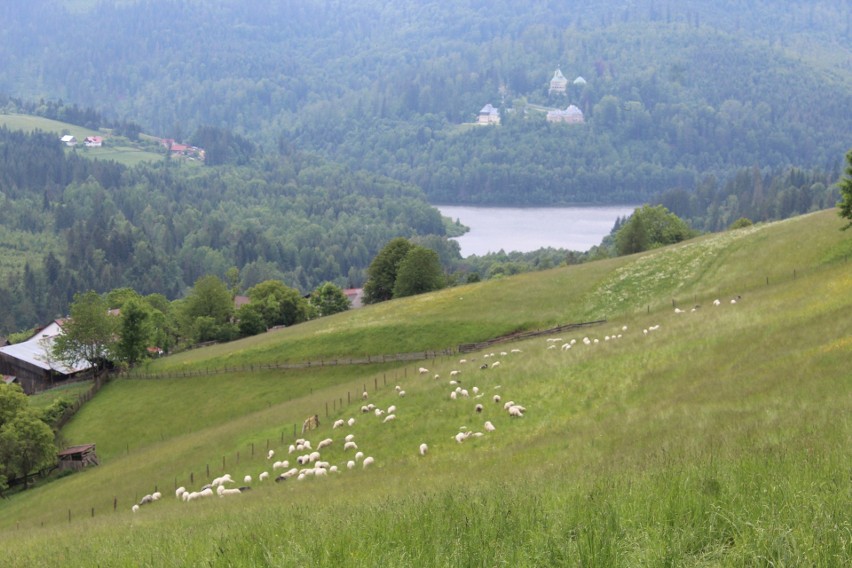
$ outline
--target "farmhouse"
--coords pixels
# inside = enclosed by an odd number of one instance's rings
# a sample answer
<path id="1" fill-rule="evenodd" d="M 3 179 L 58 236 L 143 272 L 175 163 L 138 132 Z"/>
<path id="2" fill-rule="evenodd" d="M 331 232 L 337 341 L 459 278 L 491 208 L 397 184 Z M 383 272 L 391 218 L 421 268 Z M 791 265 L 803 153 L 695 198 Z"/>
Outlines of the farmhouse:
<path id="1" fill-rule="evenodd" d="M 584 122 L 584 117 L 582 112 L 576 105 L 570 105 L 564 110 L 556 110 L 548 111 L 546 118 L 548 122 L 558 123 L 581 124 Z"/>
<path id="2" fill-rule="evenodd" d="M 102 147 L 103 143 L 103 138 L 99 136 L 92 136 L 84 138 L 84 145 L 87 147 Z"/>
<path id="3" fill-rule="evenodd" d="M 90 363 L 83 361 L 79 361 L 70 366 L 63 362 L 55 359 L 51 352 L 55 338 L 63 333 L 62 326 L 64 320 L 56 320 L 26 341 L 16 344 L 0 347 L 0 374 L 14 376 L 23 389 L 25 393 L 30 394 L 44 390 L 52 386 L 58 381 L 65 381 L 82 375 L 91 368 Z"/>
<path id="4" fill-rule="evenodd" d="M 498 109 L 494 107 L 489 103 L 484 106 L 479 112 L 478 119 L 478 124 L 500 124 L 500 113 Z"/>
<path id="5" fill-rule="evenodd" d="M 61 142 L 70 147 L 76 146 L 77 142 L 77 139 L 72 135 L 65 135 L 60 138 Z"/>

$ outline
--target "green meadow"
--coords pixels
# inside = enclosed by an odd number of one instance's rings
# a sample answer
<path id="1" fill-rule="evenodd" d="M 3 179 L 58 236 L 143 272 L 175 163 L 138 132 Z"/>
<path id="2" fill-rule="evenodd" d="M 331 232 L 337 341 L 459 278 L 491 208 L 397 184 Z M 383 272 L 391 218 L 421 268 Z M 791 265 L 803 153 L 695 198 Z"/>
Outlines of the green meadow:
<path id="1" fill-rule="evenodd" d="M 238 342 L 192 351 L 150 363 L 144 374 L 229 368 L 241 370 L 163 379 L 128 377 L 109 382 L 60 433 L 68 444 L 96 442 L 102 465 L 37 486 L 0 502 L 0 546 L 8 566 L 844 566 L 852 564 L 852 272 L 852 239 L 834 210 L 715 235 L 638 255 L 486 282 L 364 308 Z M 486 351 L 408 362 L 277 370 L 251 370 L 273 362 L 319 361 L 447 348 L 513 332 L 600 319 L 606 323 L 561 334 L 496 345 Z M 283 481 L 257 481 L 275 460 L 296 461 L 288 451 L 304 418 L 318 414 L 321 425 L 304 436 L 314 443 L 331 438 L 321 457 L 340 472 Z M 226 471 L 251 492 L 186 502 L 174 498 L 177 485 L 195 490 Z M 355 451 L 342 449 L 347 434 L 375 464 L 346 468 Z M 384 410 L 395 404 L 395 420 L 360 411 L 368 403 Z M 130 506 L 157 489 L 165 496 L 133 513 Z M 524 417 L 511 418 L 503 407 L 509 400 L 525 407 Z M 352 418 L 355 424 L 333 429 L 334 420 Z"/>
<path id="2" fill-rule="evenodd" d="M 78 141 L 77 147 L 66 149 L 70 152 L 75 152 L 88 158 L 106 160 L 112 160 L 128 166 L 132 166 L 142 162 L 161 161 L 164 155 L 138 148 L 127 143 L 117 143 L 106 133 L 38 116 L 15 114 L 0 114 L 0 126 L 5 126 L 11 130 L 22 130 L 28 132 L 38 130 L 55 133 L 60 137 L 65 134 L 70 134 L 76 137 Z M 86 148 L 82 141 L 89 136 L 102 136 L 105 144 L 99 148 Z"/>

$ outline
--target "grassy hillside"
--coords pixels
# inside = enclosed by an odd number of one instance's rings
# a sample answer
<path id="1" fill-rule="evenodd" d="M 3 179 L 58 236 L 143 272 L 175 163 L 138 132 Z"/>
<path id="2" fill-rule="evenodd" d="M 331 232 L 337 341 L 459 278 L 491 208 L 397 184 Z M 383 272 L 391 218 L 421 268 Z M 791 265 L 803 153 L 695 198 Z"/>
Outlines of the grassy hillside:
<path id="1" fill-rule="evenodd" d="M 163 159 L 162 155 L 139 148 L 124 142 L 118 142 L 108 137 L 105 133 L 66 123 L 37 116 L 17 114 L 0 114 L 0 126 L 5 126 L 11 130 L 21 130 L 28 132 L 39 130 L 47 132 L 53 132 L 60 136 L 70 134 L 76 137 L 80 143 L 72 150 L 93 159 L 112 160 L 130 166 L 143 162 L 159 161 Z M 105 137 L 105 145 L 99 148 L 86 148 L 81 141 L 90 136 L 100 136 Z"/>
<path id="2" fill-rule="evenodd" d="M 852 279 L 848 264 L 852 243 L 833 210 L 770 225 L 714 236 L 637 256 L 491 282 L 367 308 L 268 335 L 262 339 L 199 351 L 155 366 L 204 368 L 237 361 L 331 357 L 348 346 L 351 354 L 427 349 L 513 330 L 606 315 L 608 323 L 550 342 L 540 338 L 481 353 L 428 361 L 429 374 L 417 374 L 419 364 L 236 373 L 160 381 L 128 379 L 111 382 L 62 432 L 70 443 L 97 442 L 103 465 L 35 489 L 0 504 L 3 547 L 11 565 L 197 565 L 226 566 L 356 565 L 360 566 L 577 565 L 591 566 L 846 565 L 852 561 L 852 445 L 850 359 L 852 348 Z M 343 471 L 325 478 L 258 483 L 257 474 L 272 467 L 264 457 L 268 447 L 286 460 L 294 424 L 316 412 L 323 422 L 309 440 L 335 439 L 321 456 Z M 236 479 L 253 475 L 252 492 L 184 504 L 171 496 L 176 484 L 196 489 L 225 470 Z M 374 466 L 347 471 L 342 436 L 350 434 Z M 377 408 L 398 407 L 394 421 L 359 412 L 364 387 Z M 130 505 L 157 487 L 165 498 L 131 514 Z M 470 397 L 451 400 L 450 370 L 456 370 Z M 524 418 L 509 418 L 502 405 L 511 399 L 527 408 Z M 353 417 L 355 425 L 332 430 L 333 420 Z M 463 431 L 484 432 L 459 443 L 452 438 Z M 427 456 L 417 455 L 422 442 L 430 445 Z M 484 420 L 491 421 L 497 430 L 485 434 Z M 687 312 L 674 314 L 672 299 Z M 600 341 L 584 346 L 583 335 Z"/>

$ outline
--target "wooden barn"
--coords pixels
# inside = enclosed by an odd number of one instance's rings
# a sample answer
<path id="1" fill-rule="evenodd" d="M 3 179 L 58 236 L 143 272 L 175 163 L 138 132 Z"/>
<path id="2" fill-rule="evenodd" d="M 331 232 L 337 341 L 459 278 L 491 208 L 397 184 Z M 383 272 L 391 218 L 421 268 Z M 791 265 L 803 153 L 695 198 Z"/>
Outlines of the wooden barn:
<path id="1" fill-rule="evenodd" d="M 59 452 L 58 454 L 59 462 L 58 466 L 60 470 L 69 470 L 78 471 L 88 466 L 99 465 L 99 461 L 95 451 L 95 444 L 82 444 L 84 445 L 73 446 Z"/>

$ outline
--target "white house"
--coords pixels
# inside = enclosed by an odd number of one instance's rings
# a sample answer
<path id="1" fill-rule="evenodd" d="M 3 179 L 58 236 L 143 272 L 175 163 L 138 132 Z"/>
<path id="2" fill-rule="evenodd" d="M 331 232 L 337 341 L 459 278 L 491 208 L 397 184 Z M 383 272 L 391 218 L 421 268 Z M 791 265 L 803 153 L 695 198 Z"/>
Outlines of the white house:
<path id="1" fill-rule="evenodd" d="M 581 110 L 576 105 L 570 105 L 564 110 L 556 110 L 548 111 L 546 118 L 548 122 L 558 123 L 581 124 L 584 122 L 584 116 Z"/>
<path id="2" fill-rule="evenodd" d="M 77 143 L 77 139 L 72 135 L 63 135 L 60 140 L 67 146 L 72 147 L 76 145 Z"/>

